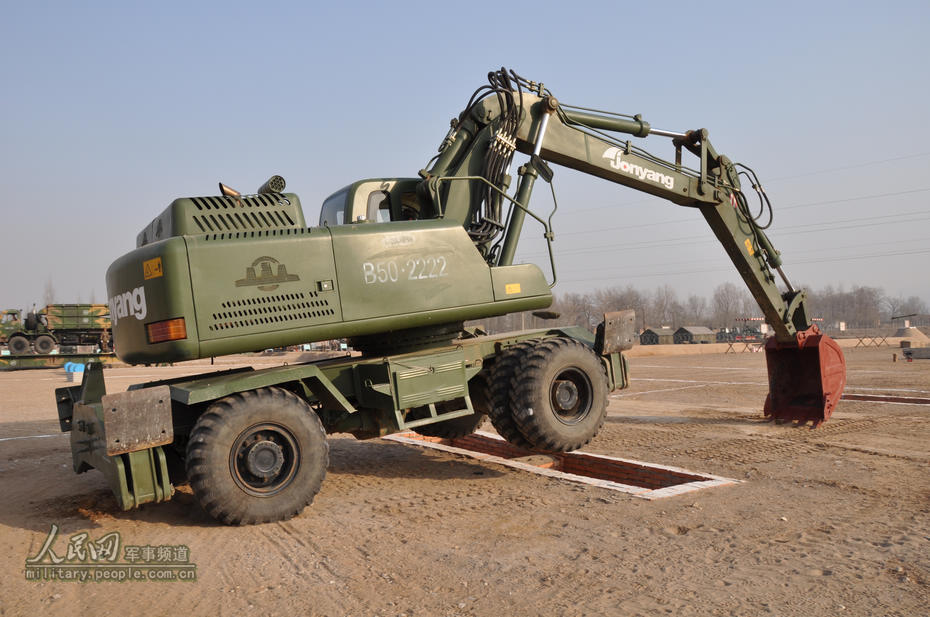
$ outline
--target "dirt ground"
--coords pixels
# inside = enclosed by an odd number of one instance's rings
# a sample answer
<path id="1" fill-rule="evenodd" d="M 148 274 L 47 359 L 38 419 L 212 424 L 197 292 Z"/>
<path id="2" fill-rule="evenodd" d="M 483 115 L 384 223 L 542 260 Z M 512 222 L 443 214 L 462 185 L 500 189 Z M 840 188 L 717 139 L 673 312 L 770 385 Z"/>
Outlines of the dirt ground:
<path id="1" fill-rule="evenodd" d="M 58 429 L 53 389 L 66 384 L 63 370 L 0 372 L 0 615 L 384 615 L 388 616 L 661 615 L 930 615 L 930 406 L 843 401 L 829 422 L 817 430 L 761 422 L 761 407 L 766 390 L 763 354 L 631 358 L 632 388 L 612 395 L 606 426 L 586 450 L 736 478 L 743 483 L 652 501 L 381 440 L 362 442 L 343 435 L 330 438 L 331 461 L 326 480 L 313 505 L 289 522 L 241 528 L 223 527 L 207 516 L 184 486 L 171 502 L 120 512 L 99 471 L 73 475 L 68 440 Z M 25 580 L 25 559 L 40 552 L 53 524 L 61 528 L 53 550 L 63 556 L 70 536 L 87 531 L 91 540 L 118 531 L 123 545 L 187 546 L 198 573 L 196 582 L 79 582 Z M 849 392 L 924 397 L 930 396 L 930 361 L 890 362 L 894 349 L 848 350 Z M 109 392 L 121 390 L 133 383 L 209 370 L 202 366 L 112 368 L 105 371 Z"/>

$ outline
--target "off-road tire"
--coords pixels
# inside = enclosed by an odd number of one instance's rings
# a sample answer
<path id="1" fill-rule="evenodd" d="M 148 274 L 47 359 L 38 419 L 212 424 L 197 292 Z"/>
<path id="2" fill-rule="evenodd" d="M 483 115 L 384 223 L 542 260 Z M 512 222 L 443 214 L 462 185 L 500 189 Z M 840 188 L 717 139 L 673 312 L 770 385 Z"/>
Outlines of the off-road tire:
<path id="1" fill-rule="evenodd" d="M 605 366 L 592 350 L 578 341 L 565 337 L 552 337 L 539 342 L 526 356 L 520 380 L 515 382 L 510 394 L 510 405 L 515 422 L 526 439 L 536 449 L 565 452 L 578 449 L 593 439 L 605 421 L 608 392 L 608 381 Z"/>
<path id="2" fill-rule="evenodd" d="M 30 346 L 29 342 L 24 336 L 13 336 L 8 341 L 7 346 L 11 355 L 21 355 L 29 352 Z"/>
<path id="3" fill-rule="evenodd" d="M 318 493 L 328 465 L 328 446 L 321 420 L 304 401 L 292 393 L 279 388 L 271 387 L 232 395 L 215 402 L 201 415 L 190 434 L 186 459 L 187 474 L 194 494 L 205 510 L 213 517 L 227 524 L 240 525 L 286 520 L 300 513 Z"/>
<path id="4" fill-rule="evenodd" d="M 518 447 L 531 449 L 533 445 L 522 433 L 513 416 L 510 401 L 511 390 L 522 380 L 522 366 L 528 353 L 532 350 L 537 341 L 531 340 L 512 345 L 501 352 L 494 365 L 491 376 L 491 403 L 488 415 L 496 431 L 511 444 Z"/>
<path id="5" fill-rule="evenodd" d="M 34 348 L 37 354 L 46 355 L 50 353 L 56 346 L 55 340 L 50 336 L 46 335 L 38 336 L 33 343 Z"/>
<path id="6" fill-rule="evenodd" d="M 471 401 L 475 413 L 443 421 L 416 427 L 412 430 L 421 435 L 446 439 L 454 439 L 474 433 L 487 417 L 490 404 L 489 380 L 485 372 L 481 372 L 473 377 L 468 384 Z"/>

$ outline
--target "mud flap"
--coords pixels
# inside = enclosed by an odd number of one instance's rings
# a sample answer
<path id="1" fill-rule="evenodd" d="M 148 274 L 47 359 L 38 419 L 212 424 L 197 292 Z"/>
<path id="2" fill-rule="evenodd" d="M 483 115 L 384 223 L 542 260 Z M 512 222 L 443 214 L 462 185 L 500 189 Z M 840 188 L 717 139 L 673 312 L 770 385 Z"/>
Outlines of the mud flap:
<path id="1" fill-rule="evenodd" d="M 628 350 L 633 347 L 636 335 L 635 322 L 635 310 L 630 309 L 604 314 L 604 321 L 597 327 L 595 346 L 595 352 L 599 355 L 608 355 Z"/>
<path id="2" fill-rule="evenodd" d="M 629 370 L 627 361 L 621 352 L 632 348 L 636 335 L 634 310 L 629 309 L 604 314 L 604 319 L 598 326 L 596 330 L 594 349 L 597 354 L 602 357 L 608 376 L 608 386 L 610 391 L 627 388 L 629 384 L 628 378 Z"/>
<path id="3" fill-rule="evenodd" d="M 765 416 L 775 420 L 796 421 L 802 424 L 811 421 L 814 428 L 829 418 L 841 397 L 846 383 L 846 362 L 839 345 L 831 338 L 819 332 L 815 325 L 808 330 L 798 333 L 795 341 L 790 343 L 780 343 L 773 337 L 766 342 L 765 349 L 769 383 L 769 391 L 764 408 Z"/>

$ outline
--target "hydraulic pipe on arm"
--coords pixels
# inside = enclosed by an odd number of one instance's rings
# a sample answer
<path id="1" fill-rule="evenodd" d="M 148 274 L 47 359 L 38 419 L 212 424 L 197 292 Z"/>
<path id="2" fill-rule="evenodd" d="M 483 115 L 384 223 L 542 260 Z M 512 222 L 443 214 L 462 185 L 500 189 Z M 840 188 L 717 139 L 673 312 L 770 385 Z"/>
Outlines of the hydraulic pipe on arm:
<path id="1" fill-rule="evenodd" d="M 540 102 L 542 108 L 541 119 L 535 141 L 533 153 L 529 163 L 522 166 L 519 171 L 521 177 L 517 191 L 516 202 L 525 208 L 529 203 L 534 185 L 539 173 L 539 157 L 545 137 L 550 119 L 559 104 L 553 97 L 547 97 Z M 512 264 L 518 241 L 521 234 L 526 214 L 523 208 L 516 206 L 512 211 L 498 262 L 499 267 Z"/>

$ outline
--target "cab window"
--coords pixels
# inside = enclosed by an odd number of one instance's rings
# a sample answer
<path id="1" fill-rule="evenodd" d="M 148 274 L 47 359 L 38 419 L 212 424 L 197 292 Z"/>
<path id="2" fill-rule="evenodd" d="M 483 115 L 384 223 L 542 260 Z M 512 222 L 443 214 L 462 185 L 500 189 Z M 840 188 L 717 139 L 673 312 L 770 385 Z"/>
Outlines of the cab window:
<path id="1" fill-rule="evenodd" d="M 321 208 L 320 221 L 320 226 L 330 226 L 341 225 L 345 223 L 345 215 L 347 191 L 344 190 L 334 194 L 325 200 Z"/>

